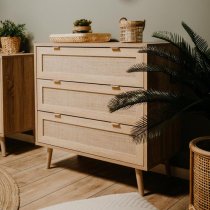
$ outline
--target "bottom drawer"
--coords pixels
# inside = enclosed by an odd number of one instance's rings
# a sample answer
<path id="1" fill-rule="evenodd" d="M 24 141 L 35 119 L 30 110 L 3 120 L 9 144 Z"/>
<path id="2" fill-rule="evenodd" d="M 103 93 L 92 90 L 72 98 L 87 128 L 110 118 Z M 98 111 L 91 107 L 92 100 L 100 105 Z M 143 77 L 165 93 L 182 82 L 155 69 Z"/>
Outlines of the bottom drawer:
<path id="1" fill-rule="evenodd" d="M 44 112 L 38 112 L 37 127 L 37 142 L 60 147 L 94 155 L 117 161 L 121 161 L 129 163 L 143 166 L 143 149 L 144 143 L 136 144 L 132 142 L 132 138 L 129 134 L 132 126 L 118 125 L 107 122 L 93 120 L 69 116 L 63 115 Z"/>

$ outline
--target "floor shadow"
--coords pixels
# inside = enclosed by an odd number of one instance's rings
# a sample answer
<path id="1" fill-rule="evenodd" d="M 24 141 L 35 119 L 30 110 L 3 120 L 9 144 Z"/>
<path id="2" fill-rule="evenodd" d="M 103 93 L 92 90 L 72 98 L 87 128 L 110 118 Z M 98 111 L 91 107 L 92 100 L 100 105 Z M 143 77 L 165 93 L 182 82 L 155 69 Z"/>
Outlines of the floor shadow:
<path id="1" fill-rule="evenodd" d="M 132 177 L 133 180 L 134 175 L 134 171 L 133 169 L 118 165 L 110 163 L 103 161 L 93 159 L 80 156 L 76 156 L 74 157 L 65 159 L 61 161 L 56 162 L 51 166 L 56 167 L 60 167 L 71 170 L 75 170 L 79 172 L 85 173 L 90 176 L 99 177 L 104 178 L 102 179 L 107 179 L 118 182 L 125 182 L 126 178 Z"/>
<path id="2" fill-rule="evenodd" d="M 6 147 L 7 155 L 13 154 L 16 155 L 22 154 L 29 151 L 35 150 L 40 148 L 41 147 L 34 144 L 22 141 L 9 138 L 6 138 L 5 144 L 6 142 Z"/>
<path id="3" fill-rule="evenodd" d="M 169 196 L 171 196 L 185 195 L 189 194 L 189 181 L 174 177 L 172 177 L 152 172 L 144 172 L 144 179 L 145 189 L 150 193 L 161 194 Z"/>
<path id="4" fill-rule="evenodd" d="M 118 165 L 102 161 L 84 157 L 78 156 L 73 157 L 65 159 L 54 164 L 54 167 L 62 167 L 66 169 L 73 170 L 84 173 L 88 175 L 98 177 L 116 182 L 117 183 L 123 184 L 128 186 L 137 187 L 135 172 L 135 170 L 131 168 Z M 146 195 L 155 194 L 161 194 L 169 196 L 185 195 L 189 193 L 189 181 L 185 180 L 156 173 L 152 172 L 143 172 L 144 179 L 144 183 Z"/>

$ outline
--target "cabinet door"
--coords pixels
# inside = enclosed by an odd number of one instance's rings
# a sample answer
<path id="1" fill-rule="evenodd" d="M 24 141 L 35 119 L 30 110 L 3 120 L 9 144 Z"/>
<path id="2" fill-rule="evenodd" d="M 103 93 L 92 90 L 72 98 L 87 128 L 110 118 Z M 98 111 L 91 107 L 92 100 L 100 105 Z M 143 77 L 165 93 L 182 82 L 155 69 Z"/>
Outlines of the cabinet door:
<path id="1" fill-rule="evenodd" d="M 0 135 L 3 135 L 4 134 L 3 129 L 3 86 L 2 71 L 2 57 L 0 57 Z"/>
<path id="2" fill-rule="evenodd" d="M 37 80 L 37 90 L 38 110 L 46 111 L 51 112 L 56 112 L 64 114 L 82 117 L 105 121 L 114 122 L 131 125 L 134 125 L 138 120 L 140 116 L 143 116 L 143 105 L 138 105 L 134 106 L 129 109 L 120 110 L 113 113 L 110 113 L 107 106 L 109 102 L 114 96 L 116 94 L 136 89 L 137 88 L 119 87 L 114 87 L 106 85 L 101 85 L 81 83 L 67 82 L 62 81 L 42 80 Z"/>
<path id="3" fill-rule="evenodd" d="M 143 166 L 144 161 L 144 143 L 138 144 L 134 143 L 130 134 L 131 126 L 122 125 L 118 127 L 108 122 L 105 122 L 81 118 L 74 117 L 65 115 L 42 112 L 38 112 L 38 116 L 37 139 L 38 143 L 42 143 L 46 145 L 51 145 L 76 151 L 97 156 L 102 157 L 106 160 L 112 160 Z"/>
<path id="4" fill-rule="evenodd" d="M 37 47 L 37 77 L 44 79 L 57 79 L 66 81 L 70 81 L 92 83 L 127 86 L 139 87 L 143 87 L 143 75 L 141 72 L 133 73 L 127 73 L 127 70 L 132 66 L 137 63 L 143 63 L 143 54 L 138 53 L 138 48 L 119 48 L 119 51 L 115 51 L 111 48 L 77 48 L 63 47 L 59 48 L 47 47 Z"/>
<path id="5" fill-rule="evenodd" d="M 4 56 L 2 59 L 2 66 L 3 88 L 3 103 L 4 125 L 4 130 L 5 134 L 9 134 L 19 132 L 21 132 L 34 129 L 34 56 L 31 54 L 22 55 L 8 56 Z"/>

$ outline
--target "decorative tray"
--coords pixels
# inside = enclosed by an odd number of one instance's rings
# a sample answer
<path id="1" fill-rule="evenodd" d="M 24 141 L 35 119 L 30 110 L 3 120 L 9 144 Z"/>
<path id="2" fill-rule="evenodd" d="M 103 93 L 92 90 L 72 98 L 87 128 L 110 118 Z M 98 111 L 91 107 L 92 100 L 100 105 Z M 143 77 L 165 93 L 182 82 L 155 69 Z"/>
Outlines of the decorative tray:
<path id="1" fill-rule="evenodd" d="M 51 42 L 61 43 L 76 42 L 74 43 L 87 42 L 106 42 L 110 41 L 111 35 L 110 33 L 75 33 L 73 34 L 51 34 L 49 37 L 49 38 Z"/>

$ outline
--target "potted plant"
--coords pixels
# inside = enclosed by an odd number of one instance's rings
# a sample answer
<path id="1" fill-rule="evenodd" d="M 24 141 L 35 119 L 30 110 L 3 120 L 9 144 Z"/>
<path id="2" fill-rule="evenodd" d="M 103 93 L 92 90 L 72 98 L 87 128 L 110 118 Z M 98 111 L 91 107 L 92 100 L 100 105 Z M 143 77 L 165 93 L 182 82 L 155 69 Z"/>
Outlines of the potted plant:
<path id="1" fill-rule="evenodd" d="M 179 35 L 164 31 L 156 32 L 152 36 L 168 42 L 178 50 L 179 54 L 167 50 L 160 47 L 141 48 L 138 53 L 145 53 L 165 59 L 174 64 L 170 67 L 154 64 L 155 65 L 137 64 L 128 69 L 128 73 L 137 72 L 146 72 L 149 74 L 152 72 L 159 72 L 168 76 L 173 83 L 177 83 L 180 86 L 184 87 L 181 93 L 177 92 L 162 91 L 153 89 L 145 90 L 140 89 L 136 91 L 128 92 L 117 95 L 112 99 L 108 105 L 110 112 L 113 112 L 124 108 L 128 108 L 137 104 L 146 103 L 158 103 L 164 105 L 164 108 L 159 108 L 151 121 L 145 120 L 146 116 L 139 120 L 133 128 L 131 135 L 133 136 L 133 140 L 138 143 L 144 139 L 144 135 L 147 133 L 148 137 L 151 137 L 159 135 L 163 129 L 167 129 L 167 123 L 177 117 L 189 112 L 197 113 L 209 119 L 210 117 L 210 50 L 206 41 L 196 33 L 186 24 L 182 22 L 183 27 L 190 37 L 194 45 L 193 47 L 182 37 Z M 190 182 L 190 207 L 198 209 L 210 209 L 210 201 L 209 197 L 210 193 L 210 137 L 205 137 L 203 138 L 199 138 L 191 142 L 190 146 L 191 150 L 191 160 L 190 169 L 191 173 Z M 199 160 L 199 164 L 195 162 Z M 197 179 L 195 183 L 195 178 Z"/>
<path id="2" fill-rule="evenodd" d="M 90 26 L 92 22 L 92 21 L 85 19 L 78 19 L 80 20 L 76 20 L 74 23 L 74 28 L 73 33 L 84 33 L 91 32 L 91 26 Z"/>
<path id="3" fill-rule="evenodd" d="M 7 20 L 3 21 L 0 21 L 1 26 L 0 29 L 0 35 L 1 39 L 2 51 L 4 53 L 10 54 L 19 52 L 20 50 L 21 41 L 22 42 L 24 42 L 26 38 L 25 29 L 25 24 L 15 24 L 13 21 Z"/>

